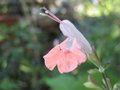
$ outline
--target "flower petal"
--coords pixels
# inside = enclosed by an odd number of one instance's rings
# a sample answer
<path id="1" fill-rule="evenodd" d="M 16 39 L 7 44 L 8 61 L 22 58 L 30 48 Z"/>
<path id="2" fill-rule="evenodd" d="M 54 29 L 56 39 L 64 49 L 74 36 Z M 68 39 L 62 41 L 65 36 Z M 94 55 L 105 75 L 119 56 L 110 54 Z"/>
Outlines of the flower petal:
<path id="1" fill-rule="evenodd" d="M 72 52 L 68 50 L 63 50 L 65 51 L 62 51 L 60 56 L 59 57 L 58 63 L 57 64 L 59 72 L 62 73 L 69 72 L 75 69 L 78 65 L 78 59 L 80 58 L 76 57 L 76 55 L 72 53 Z"/>
<path id="2" fill-rule="evenodd" d="M 80 44 L 82 49 L 84 52 L 84 53 L 88 54 L 92 52 L 92 49 L 89 43 L 79 30 L 68 20 L 63 20 L 60 24 L 60 29 L 64 35 L 70 38 L 75 38 L 79 41 L 79 45 Z"/>
<path id="3" fill-rule="evenodd" d="M 59 54 L 60 54 L 60 48 L 59 45 L 56 46 L 48 52 L 49 53 L 42 57 L 44 58 L 46 67 L 50 70 L 53 70 L 57 63 Z"/>
<path id="4" fill-rule="evenodd" d="M 74 39 L 71 49 L 71 50 L 75 55 L 78 59 L 79 57 L 78 61 L 79 63 L 80 64 L 84 62 L 88 59 L 87 58 L 86 54 L 82 52 L 80 47 L 76 39 Z"/>
<path id="5" fill-rule="evenodd" d="M 73 42 L 73 39 L 69 38 L 67 38 L 61 43 L 60 44 L 60 48 L 63 49 L 69 49 L 71 46 Z"/>

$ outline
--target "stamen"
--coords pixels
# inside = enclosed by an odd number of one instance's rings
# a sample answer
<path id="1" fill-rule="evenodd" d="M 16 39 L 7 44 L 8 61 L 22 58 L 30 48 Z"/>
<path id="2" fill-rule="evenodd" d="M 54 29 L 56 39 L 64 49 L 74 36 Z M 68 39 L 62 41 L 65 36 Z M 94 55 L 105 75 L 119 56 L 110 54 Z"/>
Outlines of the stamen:
<path id="1" fill-rule="evenodd" d="M 46 13 L 50 14 L 51 16 L 55 18 L 59 21 L 62 21 L 60 19 L 56 17 L 53 13 L 48 10 L 47 8 L 43 7 L 42 9 L 46 11 Z"/>
<path id="2" fill-rule="evenodd" d="M 44 15 L 50 18 L 59 23 L 62 21 L 58 18 L 52 13 L 47 9 L 44 7 L 40 9 L 46 10 L 45 11 Z M 49 14 L 49 15 L 48 16 L 48 14 Z"/>
<path id="3" fill-rule="evenodd" d="M 47 15 L 44 13 L 39 13 L 40 15 L 45 16 Z"/>
<path id="4" fill-rule="evenodd" d="M 56 19 L 51 16 L 44 13 L 40 13 L 40 15 L 45 16 L 46 16 L 59 23 L 60 23 L 60 22 L 56 20 Z"/>

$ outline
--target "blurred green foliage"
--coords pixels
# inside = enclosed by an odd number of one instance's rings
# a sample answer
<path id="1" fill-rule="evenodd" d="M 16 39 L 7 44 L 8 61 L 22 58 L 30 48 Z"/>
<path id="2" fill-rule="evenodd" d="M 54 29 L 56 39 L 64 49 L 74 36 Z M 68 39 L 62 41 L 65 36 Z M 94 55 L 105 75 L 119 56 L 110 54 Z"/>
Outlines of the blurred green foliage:
<path id="1" fill-rule="evenodd" d="M 52 48 L 52 44 L 50 34 L 49 32 L 34 28 L 32 25 L 29 21 L 29 20 L 26 19 L 21 22 L 19 22 L 13 26 L 9 27 L 1 24 L 0 27 L 0 90 L 25 90 L 23 89 L 30 90 L 92 90 L 94 89 L 89 89 L 87 88 L 83 85 L 87 80 L 88 73 L 86 72 L 90 69 L 95 68 L 89 61 L 83 64 L 74 71 L 68 74 L 62 75 L 60 75 L 56 69 L 52 72 L 46 69 L 42 56 L 46 53 L 48 48 Z M 94 0 L 87 0 L 82 2 L 82 4 L 85 8 L 81 11 L 76 14 L 80 17 L 75 21 L 74 19 L 75 24 L 78 20 L 78 22 L 80 26 L 80 30 L 83 31 L 86 37 L 91 43 L 93 45 L 94 45 L 100 58 L 102 62 L 105 67 L 110 66 L 107 70 L 107 76 L 109 77 L 112 84 L 115 87 L 120 84 L 114 84 L 120 81 L 119 75 L 120 77 L 120 22 L 120 1 L 118 0 L 95 0 L 99 3 L 93 3 L 96 1 Z M 95 74 L 90 74 L 100 85 L 102 76 L 97 73 L 93 73 Z M 73 4 L 78 0 L 66 0 L 65 4 L 69 4 L 73 3 Z M 75 6 L 76 5 L 71 6 L 74 8 Z M 96 12 L 92 11 L 96 10 Z M 3 11 L 6 12 L 6 10 Z M 50 23 L 45 23 L 48 24 Z"/>
<path id="2" fill-rule="evenodd" d="M 1 43 L 0 52 L 0 74 L 1 82 L 0 80 L 1 86 L 0 84 L 0 89 L 5 90 L 21 89 L 19 87 L 25 88 L 25 87 L 29 88 L 33 88 L 37 86 L 33 86 L 38 84 L 38 86 L 41 84 L 37 79 L 38 77 L 39 79 L 42 77 L 40 73 L 40 72 L 44 74 L 45 70 L 44 72 L 44 68 L 42 68 L 43 70 L 41 70 L 41 69 L 40 63 L 42 66 L 43 62 L 44 61 L 40 60 L 44 50 L 46 48 L 47 40 L 47 33 L 41 32 L 35 32 L 33 33 L 28 27 L 28 25 L 25 25 L 24 27 L 19 23 L 11 27 L 6 27 L 8 26 L 2 25 L 0 27 L 0 45 Z M 38 38 L 38 40 L 37 41 L 34 39 Z M 37 84 L 35 84 L 36 82 Z M 29 85 L 30 83 L 30 87 Z M 32 87 L 31 85 L 32 83 Z"/>

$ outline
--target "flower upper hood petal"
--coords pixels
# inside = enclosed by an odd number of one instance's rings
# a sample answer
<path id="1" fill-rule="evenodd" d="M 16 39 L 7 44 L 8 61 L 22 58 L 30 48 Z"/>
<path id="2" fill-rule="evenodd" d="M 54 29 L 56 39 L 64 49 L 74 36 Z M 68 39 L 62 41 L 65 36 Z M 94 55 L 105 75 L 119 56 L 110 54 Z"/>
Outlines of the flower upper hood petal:
<path id="1" fill-rule="evenodd" d="M 77 38 L 75 39 L 79 42 L 79 46 L 80 45 L 83 52 L 87 54 L 91 53 L 92 51 L 92 49 L 89 43 L 79 30 L 68 20 L 63 20 L 62 22 L 61 20 L 60 27 L 59 25 L 60 29 L 65 36 L 71 38 Z"/>

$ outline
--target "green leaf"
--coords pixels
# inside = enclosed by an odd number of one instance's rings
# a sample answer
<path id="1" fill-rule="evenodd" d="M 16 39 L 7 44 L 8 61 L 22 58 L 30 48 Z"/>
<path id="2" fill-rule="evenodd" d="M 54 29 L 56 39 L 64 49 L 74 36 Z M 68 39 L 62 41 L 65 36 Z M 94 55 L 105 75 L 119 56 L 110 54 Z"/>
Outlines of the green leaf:
<path id="1" fill-rule="evenodd" d="M 119 82 L 117 83 L 113 86 L 113 89 L 115 90 L 119 90 L 120 88 L 120 82 Z"/>
<path id="2" fill-rule="evenodd" d="M 85 86 L 88 88 L 97 89 L 98 90 L 102 90 L 102 87 L 90 76 L 88 76 L 88 82 L 85 82 L 84 85 Z"/>
<path id="3" fill-rule="evenodd" d="M 84 87 L 83 83 L 85 82 L 87 77 L 85 76 L 87 75 L 82 76 L 84 77 L 76 78 L 70 75 L 59 75 L 59 76 L 52 78 L 48 78 L 45 80 L 48 86 L 49 85 L 51 88 L 51 90 L 86 90 L 86 88 L 87 87 Z M 87 90 L 91 90 L 92 89 L 87 89 Z"/>
<path id="4" fill-rule="evenodd" d="M 86 82 L 85 84 L 84 82 L 84 86 L 88 88 L 97 89 L 98 90 L 102 90 L 102 88 L 100 88 L 95 85 L 91 82 Z"/>

